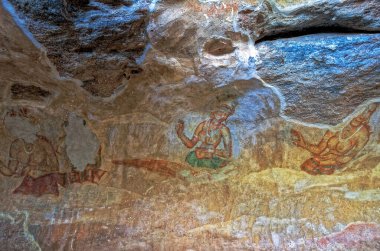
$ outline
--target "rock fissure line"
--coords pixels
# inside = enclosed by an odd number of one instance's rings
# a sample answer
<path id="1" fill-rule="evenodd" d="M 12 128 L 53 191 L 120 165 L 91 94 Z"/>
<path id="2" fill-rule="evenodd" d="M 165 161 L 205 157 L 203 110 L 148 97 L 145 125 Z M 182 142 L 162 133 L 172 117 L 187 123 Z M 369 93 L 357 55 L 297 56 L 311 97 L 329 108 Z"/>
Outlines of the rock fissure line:
<path id="1" fill-rule="evenodd" d="M 272 41 L 282 39 L 286 39 L 293 38 L 310 35 L 323 34 L 352 34 L 356 35 L 361 34 L 379 34 L 379 31 L 374 31 L 355 29 L 339 26 L 321 26 L 317 27 L 311 27 L 299 30 L 290 31 L 278 33 L 279 34 L 268 35 L 261 38 L 255 41 L 256 45 L 260 43 L 268 41 Z"/>

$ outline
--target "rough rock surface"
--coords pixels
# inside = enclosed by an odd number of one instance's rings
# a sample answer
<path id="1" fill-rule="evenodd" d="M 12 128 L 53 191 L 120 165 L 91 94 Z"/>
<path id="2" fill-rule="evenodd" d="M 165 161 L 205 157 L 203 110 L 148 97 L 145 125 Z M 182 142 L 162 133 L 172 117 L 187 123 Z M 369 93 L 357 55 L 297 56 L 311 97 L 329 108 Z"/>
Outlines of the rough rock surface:
<path id="1" fill-rule="evenodd" d="M 306 30 L 312 28 L 324 27 L 323 31 L 329 31 L 333 32 L 335 28 L 340 27 L 349 30 L 372 31 L 379 31 L 380 27 L 378 2 L 374 0 L 359 1 L 353 0 L 344 1 L 336 0 L 329 0 L 315 1 L 303 0 L 277 1 L 265 0 L 253 5 L 246 5 L 239 10 L 239 19 L 241 26 L 250 31 L 253 36 L 258 39 L 268 36 L 274 35 L 278 35 L 290 32 Z"/>
<path id="2" fill-rule="evenodd" d="M 380 162 L 379 23 L 377 1 L 306 1 L 302 0 L 250 1 L 111 1 L 101 0 L 79 1 L 70 0 L 58 1 L 13 0 L 0 2 L 0 196 L 0 245 L 7 250 L 376 250 L 380 244 Z"/>
<path id="3" fill-rule="evenodd" d="M 286 102 L 285 114 L 296 118 L 300 120 L 313 123 L 338 124 L 360 104 L 372 98 L 379 97 L 380 93 L 380 41 L 380 35 L 374 34 L 320 34 L 273 41 L 263 42 L 258 45 L 259 57 L 257 65 L 258 76 L 271 85 L 278 87 Z"/>
<path id="4" fill-rule="evenodd" d="M 75 78 L 82 81 L 82 87 L 95 96 L 106 97 L 111 96 L 133 76 L 141 71 L 136 61 L 141 57 L 147 44 L 146 29 L 148 12 L 146 5 L 131 1 L 63 1 L 59 0 L 51 1 L 42 1 L 16 0 L 11 2 L 19 13 L 24 18 L 28 27 L 38 41 L 47 49 L 48 57 L 55 65 L 62 76 Z"/>

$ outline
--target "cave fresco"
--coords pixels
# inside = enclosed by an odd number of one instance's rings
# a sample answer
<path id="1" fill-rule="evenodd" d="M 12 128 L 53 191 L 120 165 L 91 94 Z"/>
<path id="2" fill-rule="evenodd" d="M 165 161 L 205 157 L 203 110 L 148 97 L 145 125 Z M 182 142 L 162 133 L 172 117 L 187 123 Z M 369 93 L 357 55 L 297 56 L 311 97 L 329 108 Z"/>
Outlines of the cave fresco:
<path id="1" fill-rule="evenodd" d="M 157 173 L 161 176 L 163 176 L 162 181 L 167 181 L 170 185 L 173 182 L 177 182 L 180 184 L 187 184 L 177 180 L 185 180 L 190 183 L 196 184 L 200 183 L 205 184 L 211 188 L 221 182 L 235 182 L 241 179 L 244 183 L 252 189 L 263 184 L 263 180 L 269 185 L 271 181 L 274 184 L 280 184 L 288 189 L 290 187 L 297 187 L 298 191 L 307 191 L 319 186 L 323 187 L 322 190 L 327 190 L 326 183 L 330 187 L 348 182 L 348 184 L 355 184 L 360 178 L 369 177 L 359 173 L 349 176 L 345 176 L 341 177 L 342 173 L 338 173 L 340 179 L 332 179 L 328 180 L 324 179 L 313 179 L 309 178 L 309 175 L 300 170 L 299 166 L 302 162 L 301 161 L 298 165 L 296 160 L 289 158 L 285 164 L 285 165 L 290 166 L 289 171 L 288 170 L 275 167 L 271 171 L 272 167 L 268 167 L 268 172 L 257 170 L 254 177 L 252 170 L 247 177 L 246 169 L 239 166 L 231 171 L 231 166 L 244 165 L 237 156 L 235 160 L 229 165 L 212 170 L 204 169 L 200 171 L 194 170 L 186 163 L 185 159 L 179 159 L 175 161 L 154 158 L 150 159 L 140 159 L 128 160 L 121 163 L 116 161 L 112 164 L 123 165 L 123 169 L 127 169 L 129 170 L 134 167 L 140 167 L 145 168 L 148 172 Z M 11 125 L 13 122 L 7 116 L 12 116 L 17 120 L 17 125 L 22 126 L 23 124 L 19 120 L 26 116 L 32 117 L 31 121 L 27 119 L 23 130 L 14 128 L 12 132 L 15 136 L 24 138 L 29 141 L 33 142 L 37 142 L 39 132 L 42 125 L 39 125 L 37 116 L 24 108 L 19 110 L 13 110 L 4 118 L 5 124 Z M 364 225 L 354 225 L 346 231 L 344 228 L 342 234 L 352 233 L 360 237 L 363 229 L 370 229 L 371 233 L 376 233 L 377 229 L 375 226 L 362 224 Z M 283 120 L 284 125 L 281 125 L 285 128 L 278 131 L 284 134 L 288 141 L 284 142 L 291 147 L 293 144 L 291 140 L 291 130 L 294 126 L 293 122 L 287 122 Z M 44 197 L 43 194 L 38 194 L 38 190 L 41 193 L 45 192 L 39 187 L 45 186 L 51 182 L 53 178 L 49 178 L 49 182 L 42 179 L 38 180 L 41 182 L 34 182 L 32 186 L 34 193 L 28 195 L 31 195 Z M 267 224 L 265 220 L 256 219 L 255 226 L 255 235 L 260 235 L 260 231 L 265 231 L 266 225 Z M 109 189 L 108 187 L 115 187 L 115 184 L 110 184 L 110 180 L 105 176 L 106 180 L 98 179 L 100 190 Z M 356 113 L 354 118 L 343 123 L 336 131 L 340 132 L 340 128 L 351 121 L 355 123 L 356 122 L 355 118 L 360 118 L 360 116 L 368 118 L 365 108 L 360 114 Z M 257 241 L 260 247 L 271 247 L 271 241 L 266 242 L 260 239 L 255 240 L 260 237 L 255 236 L 251 238 L 253 242 Z M 271 104 L 260 101 L 259 103 L 263 104 L 263 108 L 258 110 L 258 117 L 264 115 L 264 111 L 269 108 L 270 108 Z M 314 133 L 308 135 L 308 136 L 312 135 L 312 141 L 319 139 L 318 134 L 315 134 L 314 131 L 321 130 L 316 128 L 311 128 L 308 126 L 304 131 L 311 131 Z M 263 129 L 264 132 L 269 131 L 273 128 L 279 127 L 277 118 L 272 123 Z M 242 98 L 240 104 L 236 106 L 236 113 L 246 112 L 247 111 L 240 106 L 244 106 L 244 98 Z M 78 128 L 78 126 L 84 126 L 85 122 L 77 116 L 71 115 L 72 119 L 76 119 L 79 124 L 75 124 L 74 128 Z M 70 185 L 79 181 L 75 176 L 79 172 L 68 172 L 72 178 Z M 56 131 L 57 138 L 51 140 L 57 144 L 59 138 L 64 136 L 64 131 L 61 126 L 61 134 Z M 353 198 L 352 194 L 355 194 L 355 187 L 350 187 L 344 193 Z M 192 232 L 201 236 L 204 234 L 204 231 L 208 231 L 207 227 L 204 229 L 197 229 Z M 297 147 L 293 145 L 293 148 L 282 148 L 283 152 L 279 152 L 276 154 L 282 154 L 287 151 L 296 151 Z M 267 121 L 264 116 L 264 119 L 254 119 L 251 121 L 257 121 L 251 126 L 258 127 L 261 122 L 259 121 Z M 83 188 L 89 187 L 91 185 L 91 181 L 87 180 L 81 180 Z M 200 113 L 198 119 L 195 115 L 194 126 L 195 127 L 199 125 L 199 121 L 203 121 L 199 117 L 205 116 Z M 170 126 L 174 129 L 172 132 L 179 143 L 181 143 L 176 134 L 175 122 Z M 149 194 L 151 191 L 156 189 L 154 185 L 151 187 L 146 187 L 144 193 Z M 79 189 L 81 188 L 69 187 L 64 186 L 67 184 L 57 182 L 57 185 L 63 185 L 66 189 Z M 370 125 L 375 132 L 379 129 L 375 127 L 376 121 L 372 121 Z M 376 112 L 370 104 L 368 107 L 373 116 Z M 235 129 L 231 131 L 231 137 L 236 136 L 236 127 L 230 127 Z M 234 120 L 232 117 L 226 121 L 228 127 Z M 69 126 L 70 120 L 66 121 L 61 121 L 64 125 Z M 223 107 L 225 112 L 226 111 L 232 112 L 231 108 Z M 260 96 L 255 95 L 253 99 L 247 99 L 251 102 Z M 376 182 L 368 187 L 371 188 L 376 188 Z M 367 195 L 367 199 L 372 200 L 374 197 L 370 195 Z M 110 168 L 111 175 L 115 175 L 114 170 Z M 107 165 L 107 160 L 102 160 L 102 164 Z M 263 157 L 267 153 L 263 152 L 259 157 Z M 12 130 L 13 127 L 7 126 L 7 130 Z M 257 141 L 261 144 L 266 144 L 265 141 Z M 369 143 L 373 144 L 373 138 L 371 138 Z M 302 220 L 296 224 L 303 225 Z M 57 172 L 52 169 L 54 175 L 56 176 Z M 302 185 L 303 180 L 309 180 L 304 184 Z M 294 127 L 302 127 L 302 123 Z M 318 239 L 322 244 L 323 246 L 324 241 Z M 270 138 L 266 137 L 266 140 L 270 142 Z M 218 231 L 222 231 L 220 227 L 217 227 Z M 278 219 L 281 222 L 286 220 L 284 219 Z M 269 221 L 274 222 L 274 219 L 269 219 Z M 272 154 L 269 158 L 275 158 Z M 368 166 L 368 170 L 374 167 Z M 304 223 L 311 225 L 315 223 Z M 215 231 L 216 236 L 220 234 Z M 366 133 L 361 136 L 368 136 Z M 360 122 L 365 122 L 362 118 Z M 184 171 L 189 171 L 185 175 Z M 246 232 L 247 236 L 249 236 L 249 232 Z M 308 240 L 312 243 L 312 238 Z M 51 177 L 49 176 L 39 176 L 42 177 Z M 336 176 L 333 173 L 331 177 Z M 292 245 L 297 245 L 292 242 L 291 241 Z M 87 123 L 95 123 L 90 121 Z M 253 150 L 256 146 L 252 146 Z M 162 188 L 164 192 L 166 188 Z M 208 227 L 216 227 L 212 225 Z M 230 233 L 233 237 L 234 233 Z M 276 143 L 281 145 L 281 142 Z M 297 238 L 302 238 L 297 235 Z M 256 89 L 254 92 L 258 92 Z M 252 135 L 246 135 L 247 137 Z M 305 159 L 301 159 L 303 162 Z M 286 176 L 292 176 L 290 178 Z M 31 182 L 29 179 L 27 182 Z M 227 224 L 225 221 L 223 224 Z M 284 239 L 286 237 L 280 237 Z M 167 126 L 163 124 L 162 126 Z M 370 226 L 374 228 L 369 228 Z M 351 160 L 355 161 L 356 159 Z"/>
<path id="2" fill-rule="evenodd" d="M 294 144 L 304 149 L 314 155 L 313 157 L 307 160 L 301 165 L 301 169 L 306 172 L 313 175 L 328 174 L 326 175 L 333 174 L 335 170 L 343 168 L 350 161 L 365 147 L 369 140 L 371 133 L 371 128 L 368 124 L 372 114 L 376 111 L 378 104 L 371 104 L 364 112 L 347 123 L 341 130 L 335 133 L 329 130 L 324 135 L 322 139 L 316 145 L 306 142 L 303 136 L 299 131 L 295 130 L 291 132 L 295 137 Z"/>
<path id="3" fill-rule="evenodd" d="M 61 128 L 56 132 L 45 132 L 52 129 L 40 122 L 46 119 L 53 120 L 53 117 L 44 115 L 39 112 L 27 107 L 12 107 L 5 114 L 3 121 L 4 126 L 10 135 L 14 138 L 9 147 L 9 153 L 5 161 L 0 161 L 0 171 L 3 176 L 22 178 L 22 181 L 17 188 L 13 190 L 13 194 L 19 194 L 39 196 L 47 194 L 59 195 L 59 186 L 65 187 L 73 183 L 79 183 L 88 182 L 97 183 L 105 172 L 99 169 L 101 160 L 101 149 L 98 145 L 98 148 L 94 163 L 88 163 L 85 169 L 81 170 L 75 167 L 75 163 L 71 164 L 70 156 L 66 157 L 64 150 L 73 141 L 63 144 L 67 136 L 63 131 L 63 127 L 67 128 L 72 120 L 65 121 L 61 124 Z M 58 136 L 54 140 L 55 146 L 52 142 L 45 134 Z M 76 142 L 76 150 L 83 152 L 84 148 Z M 61 165 L 69 165 L 72 167 L 63 166 Z"/>
<path id="4" fill-rule="evenodd" d="M 290 169 L 301 170 L 312 175 L 331 175 L 337 170 L 341 172 L 347 169 L 348 164 L 356 159 L 359 154 L 362 160 L 364 155 L 365 156 L 371 148 L 376 152 L 376 132 L 378 132 L 378 128 L 370 123 L 371 116 L 376 112 L 379 103 L 370 103 L 361 113 L 350 120 L 340 124 L 338 127 L 329 127 L 324 133 L 321 140 L 315 145 L 305 141 L 301 132 L 293 128 L 288 127 L 295 122 L 285 122 L 285 134 L 287 134 L 283 142 L 278 142 L 275 144 L 292 144 L 311 153 L 313 157 L 308 159 L 301 164 L 300 169 L 293 167 L 294 159 L 285 159 L 282 165 Z M 197 136 L 200 130 L 199 127 L 203 122 L 199 124 L 195 130 L 192 138 L 187 138 L 183 133 L 184 126 L 183 121 L 179 121 L 176 127 L 176 131 L 179 138 L 187 148 L 192 148 L 199 141 L 203 143 Z M 188 154 L 186 158 L 187 163 L 194 167 L 200 166 L 217 169 L 225 165 L 218 166 L 214 163 L 207 163 L 194 162 L 191 158 L 196 151 Z M 203 159 L 213 159 L 209 156 L 200 155 L 195 155 L 197 160 Z M 322 128 L 313 127 L 308 123 L 309 131 L 321 131 Z M 292 151 L 288 148 L 282 148 L 283 153 L 277 152 L 277 154 L 283 154 L 287 155 L 286 151 Z M 319 138 L 317 133 L 309 142 Z M 241 156 L 237 156 L 235 161 L 239 162 Z M 370 140 L 371 146 L 365 148 Z M 368 169 L 374 168 L 374 165 L 369 165 Z M 275 123 L 274 125 L 269 126 L 268 130 L 272 126 L 276 127 Z M 265 144 L 265 140 L 259 143 Z M 252 135 L 247 134 L 247 138 Z M 274 156 L 269 156 L 269 158 L 274 158 Z M 295 126 L 299 127 L 302 123 Z M 375 139 L 371 138 L 372 134 Z"/>
<path id="5" fill-rule="evenodd" d="M 14 130 L 13 134 L 17 135 L 18 132 L 20 135 L 17 137 L 25 138 L 30 141 L 36 141 L 38 138 L 36 145 L 33 147 L 33 145 L 29 145 L 20 138 L 15 140 L 11 145 L 10 151 L 10 155 L 15 154 L 11 152 L 19 152 L 23 145 L 25 149 L 34 148 L 37 149 L 39 145 L 44 150 L 46 158 L 48 155 L 52 157 L 46 162 L 52 162 L 53 164 L 57 162 L 57 158 L 52 150 L 51 144 L 48 139 L 42 136 L 37 134 L 38 129 L 33 128 L 30 123 L 31 122 L 26 122 L 25 128 L 21 130 L 14 127 L 8 126 L 10 130 Z M 178 172 L 189 169 L 184 165 L 179 164 L 184 161 L 171 161 L 150 159 L 145 161 L 139 160 L 130 161 L 122 164 L 126 164 L 134 166 L 145 166 L 148 170 L 161 172 L 161 174 L 166 174 L 167 176 L 174 177 L 178 176 Z M 22 108 L 17 112 L 12 110 L 5 115 L 4 121 L 7 121 L 8 116 L 15 117 L 16 121 L 21 116 L 28 116 L 28 111 L 26 108 Z M 3 165 L 6 168 L 2 169 L 9 175 L 16 174 L 19 170 L 10 167 L 11 165 L 10 161 L 7 168 Z M 21 172 L 17 174 L 19 175 L 29 172 L 28 167 L 29 169 L 28 163 L 24 163 L 27 167 L 21 167 Z M 34 177 L 35 178 L 41 176 L 41 173 L 32 175 L 33 172 L 41 172 L 42 170 L 33 170 L 29 178 Z M 354 136 L 356 134 L 367 139 L 363 142 L 365 143 L 369 140 L 369 134 L 362 135 L 354 132 Z M 73 173 L 72 182 L 80 181 L 80 177 L 73 177 L 79 175 L 77 172 L 74 176 L 74 171 Z M 45 182 L 49 183 L 51 179 L 57 179 L 54 175 L 54 178 L 45 177 L 47 181 L 40 181 L 41 184 Z M 355 119 L 352 119 L 351 123 L 347 124 L 355 124 L 355 120 L 359 120 L 360 116 Z M 102 175 L 99 175 L 100 177 L 96 177 L 96 175 L 88 179 L 95 179 L 99 180 Z M 356 150 L 356 154 L 366 145 L 362 144 L 363 145 Z M 231 112 L 232 112 L 231 107 L 229 106 L 223 107 Z M 55 186 L 59 183 L 63 186 L 62 182 L 55 181 L 56 185 Z M 18 125 L 22 125 L 22 123 L 11 122 Z M 232 149 L 232 141 L 230 138 L 231 142 L 229 146 Z M 58 170 L 49 170 L 53 173 L 54 173 Z M 371 109 L 371 114 L 376 110 Z M 22 162 L 21 158 L 16 160 Z M 351 155 L 350 160 L 355 156 Z M 238 160 L 239 156 L 234 156 Z M 43 174 L 50 171 L 46 170 Z M 22 135 L 19 133 L 25 133 L 25 135 Z M 118 162 L 116 161 L 113 163 L 118 164 Z M 217 166 L 213 168 L 221 167 L 222 166 Z M 366 129 L 370 126 L 366 125 Z M 53 188 L 57 191 L 57 187 Z M 41 167 L 43 169 L 45 168 L 42 165 Z M 14 171 L 10 171 L 9 168 L 10 168 Z M 368 120 L 370 118 L 366 115 Z M 36 158 L 32 156 L 31 159 Z M 27 183 L 27 179 L 26 181 L 22 183 Z M 361 117 L 365 117 L 363 114 Z M 302 167 L 307 164 L 303 164 Z M 19 189 L 20 192 L 23 189 Z M 234 142 L 237 143 L 242 143 L 240 142 Z M 360 125 L 364 127 L 361 123 Z M 358 141 L 360 139 L 355 139 Z M 10 174 L 9 172 L 14 172 Z M 88 175 L 93 175 L 92 173 Z M 40 182 L 35 182 L 37 184 Z M 40 185 L 35 185 L 37 187 Z M 228 136 L 231 138 L 231 135 Z M 100 156 L 100 153 L 97 155 Z M 26 170 L 22 170 L 23 168 Z M 84 120 L 83 123 L 84 126 Z M 44 142 L 44 144 L 41 143 Z M 194 174 L 194 172 L 191 173 Z M 41 146 L 40 145 L 45 145 Z"/>
<path id="6" fill-rule="evenodd" d="M 329 175 L 311 175 L 301 169 L 303 163 L 312 157 L 308 151 L 293 144 L 299 141 L 291 129 L 301 132 L 306 143 L 319 143 L 327 129 L 339 137 L 345 126 L 357 126 L 359 120 L 354 119 L 371 107 L 370 102 L 357 106 L 367 98 L 349 104 L 351 108 L 323 111 L 317 103 L 311 112 L 318 112 L 320 121 L 329 123 L 322 126 L 299 115 L 296 120 L 283 116 L 284 104 L 273 88 L 268 88 L 271 81 L 256 89 L 245 89 L 232 98 L 238 103 L 233 114 L 226 121 L 232 140 L 232 155 L 227 166 L 215 168 L 192 167 L 185 159 L 190 150 L 183 145 L 176 132 L 176 124 L 179 119 L 186 121 L 185 134 L 192 135 L 200 122 L 209 120 L 209 113 L 204 109 L 218 89 L 213 85 L 203 85 L 204 93 L 198 91 L 196 82 L 183 84 L 163 78 L 163 82 L 151 87 L 137 83 L 146 95 L 132 100 L 130 95 L 123 93 L 117 98 L 103 102 L 88 95 L 88 99 L 66 98 L 67 92 L 63 92 L 53 105 L 48 104 L 46 112 L 56 116 L 40 115 L 35 111 L 31 113 L 37 120 L 22 119 L 26 111 L 13 110 L 14 126 L 0 127 L 3 170 L 10 171 L 8 159 L 12 147 L 18 160 L 23 161 L 24 146 L 35 163 L 45 156 L 50 162 L 59 164 L 59 173 L 68 173 L 74 182 L 63 188 L 59 187 L 59 196 L 15 195 L 11 193 L 23 182 L 23 177 L 0 176 L 3 200 L 1 218 L 8 223 L 2 225 L 5 233 L 19 227 L 7 222 L 15 216 L 9 212 L 16 208 L 25 209 L 30 217 L 24 230 L 42 249 L 51 250 L 65 249 L 164 250 L 208 249 L 291 250 L 371 249 L 378 250 L 379 223 L 379 201 L 378 190 L 380 178 L 379 153 L 379 109 L 375 110 L 365 127 L 373 132 L 358 129 L 345 139 L 358 146 L 348 154 L 349 161 Z M 86 170 L 89 165 L 92 170 L 107 170 L 106 174 L 91 181 L 77 182 L 77 175 Z M 224 43 L 229 46 L 227 53 L 232 51 L 229 40 L 218 39 L 210 51 L 219 53 L 219 47 Z M 57 170 L 53 166 L 45 165 L 43 171 L 56 176 Z M 83 137 L 83 141 L 67 150 L 66 146 Z M 61 114 L 60 106 L 77 112 Z M 358 94 L 364 91 L 360 83 L 354 82 Z M 27 147 L 42 150 L 37 155 Z M 240 89 L 232 82 L 226 81 L 227 85 Z M 65 98 L 72 100 L 69 104 L 60 101 Z M 173 11 L 171 7 L 163 4 L 169 13 Z M 163 96 L 160 88 L 170 90 Z M 331 115 L 336 113 L 340 115 L 333 121 Z M 85 158 L 81 159 L 79 154 L 83 149 Z M 6 115 L 4 120 L 9 126 L 10 120 Z M 67 83 L 55 80 L 60 86 Z M 303 102 L 292 102 L 300 107 Z M 132 83 L 129 90 L 136 91 Z M 45 155 L 55 149 L 55 154 Z M 226 71 L 219 76 L 227 77 Z M 39 140 L 40 133 L 46 138 Z M 176 85 L 180 91 L 173 92 Z M 303 72 L 297 72 L 300 78 Z"/>
<path id="7" fill-rule="evenodd" d="M 226 178 L 230 175 L 235 174 L 238 168 L 236 161 L 240 159 L 242 148 L 251 148 L 254 141 L 255 130 L 264 130 L 268 127 L 272 126 L 269 120 L 280 120 L 280 102 L 277 96 L 271 89 L 264 86 L 258 79 L 236 81 L 207 97 L 200 107 L 198 107 L 199 111 L 194 111 L 183 116 L 183 112 L 173 117 L 171 125 L 163 123 L 153 126 L 156 122 L 147 120 L 144 124 L 137 121 L 125 121 L 126 125 L 118 125 L 116 130 L 112 130 L 114 145 L 109 145 L 112 154 L 119 157 L 111 159 L 113 164 L 138 167 L 168 176 L 182 178 L 195 181 L 199 178 L 193 176 L 204 176 L 209 180 L 218 180 Z M 142 152 L 135 150 L 142 144 L 148 149 L 146 157 Z M 210 139 L 204 129 L 213 126 L 210 135 L 215 137 Z M 130 139 L 122 137 L 123 132 L 134 137 Z M 153 139 L 157 143 L 146 146 L 146 142 Z M 166 138 L 158 138 L 159 134 L 165 134 Z M 228 102 L 224 100 L 232 98 L 237 100 Z M 141 130 L 151 127 L 150 132 Z M 189 152 L 188 148 L 196 148 Z M 220 121 L 215 119 L 216 114 Z M 187 127 L 183 126 L 186 120 Z M 152 146 L 159 147 L 154 150 Z M 146 141 L 140 142 L 143 138 Z M 210 124 L 215 122 L 215 126 Z M 191 138 L 186 137 L 190 134 Z M 199 99 L 197 96 L 193 98 Z"/>
<path id="8" fill-rule="evenodd" d="M 239 164 L 245 165 L 240 156 L 245 149 L 238 149 L 236 154 L 232 155 L 233 141 L 240 147 L 248 148 L 242 141 L 256 135 L 254 130 L 248 133 L 249 129 L 234 126 L 234 131 L 230 132 L 229 126 L 223 125 L 226 130 L 225 134 L 218 132 L 216 139 L 208 148 L 207 134 L 203 129 L 208 126 L 215 117 L 215 113 L 220 112 L 221 120 L 226 121 L 235 111 L 235 106 L 224 104 L 212 112 L 209 118 L 199 123 L 193 117 L 189 122 L 193 124 L 193 136 L 189 139 L 184 132 L 185 127 L 183 121 L 179 120 L 175 126 L 175 131 L 169 132 L 177 135 L 177 141 L 181 142 L 186 148 L 192 148 L 201 143 L 195 150 L 180 156 L 187 156 L 183 159 L 171 158 L 165 160 L 152 157 L 144 159 L 113 160 L 113 164 L 139 167 L 171 177 L 185 176 L 189 180 L 193 180 L 200 173 L 208 173 L 208 180 L 214 180 L 213 177 L 228 171 L 235 175 Z M 291 155 L 291 145 L 305 149 L 314 155 L 298 167 L 294 166 L 294 159 L 287 158 L 281 158 L 281 166 L 292 169 L 301 170 L 313 175 L 322 174 L 333 174 L 335 170 L 345 170 L 347 165 L 362 151 L 370 139 L 372 127 L 369 123 L 372 114 L 376 111 L 377 103 L 372 103 L 359 115 L 347 122 L 342 123 L 336 128 L 329 126 L 322 127 L 328 129 L 317 146 L 306 143 L 302 134 L 290 126 L 295 123 L 298 128 L 302 123 L 293 120 L 287 121 L 285 116 L 282 122 L 278 122 L 280 115 L 271 123 L 264 128 L 264 132 L 280 126 L 280 140 L 273 145 L 274 151 L 266 151 L 260 155 L 249 156 L 250 159 L 256 159 L 259 163 L 261 159 L 276 159 L 276 156 L 286 156 Z M 249 145 L 250 149 L 257 147 L 257 143 L 265 145 L 272 141 L 267 138 L 262 138 L 260 142 Z M 256 116 L 263 116 L 266 108 L 270 108 L 274 105 L 266 102 Z M 317 125 L 307 124 L 308 131 L 322 131 Z M 260 119 L 251 121 L 254 129 L 261 123 Z M 245 135 L 238 139 L 235 134 L 239 131 Z M 178 151 L 180 146 L 175 144 L 172 151 Z M 318 133 L 313 133 L 313 137 L 318 138 Z M 201 166 L 207 169 L 196 169 Z M 217 157 L 219 152 L 223 157 Z M 244 111 L 244 107 L 237 109 Z M 271 162 L 265 161 L 265 165 Z M 374 143 L 371 139 L 372 148 Z M 222 175 L 223 179 L 228 177 Z M 254 98 L 259 99 L 260 95 Z M 270 137 L 275 133 L 271 132 Z M 251 103 L 255 99 L 250 99 Z M 258 171 L 263 169 L 259 167 Z"/>
<path id="9" fill-rule="evenodd" d="M 232 155 L 232 139 L 230 129 L 225 124 L 226 120 L 233 114 L 235 108 L 225 103 L 224 105 L 219 107 L 211 113 L 209 119 L 200 123 L 196 128 L 192 137 L 188 138 L 184 133 L 184 123 L 181 119 L 176 126 L 176 132 L 178 137 L 186 147 L 190 149 L 197 145 L 200 141 L 200 146 L 195 148 L 195 151 L 191 151 L 187 156 L 185 161 L 194 167 L 219 168 L 225 166 L 228 162 Z M 223 148 L 218 147 L 222 142 Z"/>

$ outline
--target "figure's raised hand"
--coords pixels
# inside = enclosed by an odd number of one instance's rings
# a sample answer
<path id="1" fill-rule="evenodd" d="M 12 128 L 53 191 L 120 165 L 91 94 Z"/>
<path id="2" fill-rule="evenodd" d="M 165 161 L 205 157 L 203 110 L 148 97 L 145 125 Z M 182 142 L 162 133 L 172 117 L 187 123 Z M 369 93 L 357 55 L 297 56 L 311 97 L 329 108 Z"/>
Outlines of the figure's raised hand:
<path id="1" fill-rule="evenodd" d="M 294 129 L 290 129 L 292 130 L 290 131 L 292 135 L 293 139 L 291 140 L 293 140 L 293 144 L 295 144 L 295 145 L 300 147 L 304 147 L 305 144 L 302 134 L 298 131 Z"/>
<path id="2" fill-rule="evenodd" d="M 368 111 L 371 113 L 373 113 L 377 108 L 380 104 L 380 103 L 373 103 L 368 106 Z"/>
<path id="3" fill-rule="evenodd" d="M 179 120 L 177 123 L 176 128 L 177 135 L 182 135 L 184 131 L 184 126 L 185 128 L 184 122 L 183 120 Z"/>
<path id="4" fill-rule="evenodd" d="M 0 159 L 0 173 L 5 176 L 12 176 L 13 174 L 14 173 L 10 170 L 8 168 Z"/>

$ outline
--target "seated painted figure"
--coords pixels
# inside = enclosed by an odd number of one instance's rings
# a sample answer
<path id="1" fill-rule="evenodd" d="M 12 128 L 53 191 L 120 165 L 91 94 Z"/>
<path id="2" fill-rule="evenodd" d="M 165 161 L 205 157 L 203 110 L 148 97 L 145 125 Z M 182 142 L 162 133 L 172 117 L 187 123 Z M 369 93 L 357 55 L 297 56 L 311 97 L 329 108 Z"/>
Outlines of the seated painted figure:
<path id="1" fill-rule="evenodd" d="M 232 141 L 229 128 L 225 124 L 226 119 L 234 113 L 234 108 L 228 105 L 223 105 L 211 113 L 209 119 L 202 122 L 197 126 L 191 139 L 184 134 L 184 121 L 179 121 L 176 127 L 176 131 L 179 138 L 187 148 L 193 148 L 198 144 L 199 146 L 189 153 L 186 158 L 186 162 L 195 167 L 203 167 L 216 169 L 225 166 L 232 155 Z M 223 143 L 223 148 L 219 148 L 220 143 Z"/>
<path id="2" fill-rule="evenodd" d="M 342 130 L 335 132 L 328 130 L 318 144 L 314 145 L 306 142 L 303 136 L 300 132 L 293 129 L 291 132 L 295 138 L 293 143 L 299 147 L 303 148 L 313 154 L 313 157 L 307 160 L 301 165 L 301 169 L 306 172 L 313 175 L 333 174 L 336 170 L 341 168 L 355 157 L 364 147 L 367 143 L 371 134 L 370 130 L 369 121 L 371 116 L 375 111 L 377 107 L 377 104 L 372 104 L 360 115 L 351 120 Z"/>

